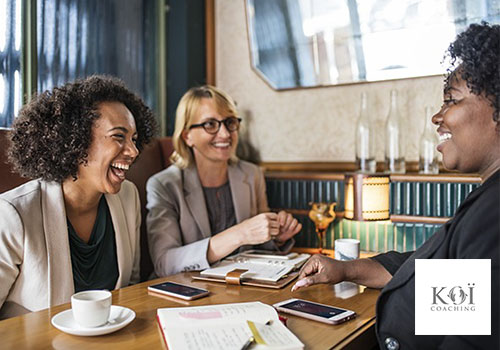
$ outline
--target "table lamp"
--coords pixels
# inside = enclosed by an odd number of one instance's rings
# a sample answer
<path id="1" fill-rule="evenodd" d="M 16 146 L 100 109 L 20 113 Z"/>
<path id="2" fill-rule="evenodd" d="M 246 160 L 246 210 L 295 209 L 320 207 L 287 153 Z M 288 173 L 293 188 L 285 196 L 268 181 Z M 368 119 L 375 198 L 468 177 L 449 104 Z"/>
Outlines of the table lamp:
<path id="1" fill-rule="evenodd" d="M 345 209 L 344 218 L 351 220 L 362 221 L 389 220 L 389 200 L 390 180 L 389 175 L 379 174 L 353 173 L 345 174 Z"/>

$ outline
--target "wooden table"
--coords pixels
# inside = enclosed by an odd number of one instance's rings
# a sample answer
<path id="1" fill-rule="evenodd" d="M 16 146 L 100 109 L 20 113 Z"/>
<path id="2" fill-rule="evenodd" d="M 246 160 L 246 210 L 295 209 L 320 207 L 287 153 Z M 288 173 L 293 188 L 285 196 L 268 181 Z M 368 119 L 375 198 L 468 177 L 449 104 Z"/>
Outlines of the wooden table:
<path id="1" fill-rule="evenodd" d="M 0 322 L 0 348 L 5 349 L 136 349 L 166 349 L 156 319 L 157 308 L 177 307 L 252 301 L 260 301 L 271 304 L 294 297 L 328 304 L 355 311 L 359 317 L 340 325 L 329 325 L 289 315 L 287 325 L 305 345 L 306 349 L 352 348 L 357 349 L 371 348 L 376 342 L 374 330 L 375 316 L 375 304 L 379 291 L 348 283 L 333 285 L 318 285 L 291 293 L 290 285 L 280 290 L 243 286 L 230 286 L 215 282 L 193 281 L 190 273 L 183 273 L 169 277 L 146 282 L 119 290 L 113 291 L 113 304 L 129 307 L 136 312 L 136 319 L 124 329 L 107 335 L 91 337 L 82 337 L 65 334 L 52 326 L 50 321 L 53 316 L 62 311 L 71 308 L 69 303 L 44 310 L 5 320 Z M 192 285 L 210 290 L 211 296 L 188 302 L 166 297 L 159 297 L 148 294 L 146 286 L 168 280 Z"/>

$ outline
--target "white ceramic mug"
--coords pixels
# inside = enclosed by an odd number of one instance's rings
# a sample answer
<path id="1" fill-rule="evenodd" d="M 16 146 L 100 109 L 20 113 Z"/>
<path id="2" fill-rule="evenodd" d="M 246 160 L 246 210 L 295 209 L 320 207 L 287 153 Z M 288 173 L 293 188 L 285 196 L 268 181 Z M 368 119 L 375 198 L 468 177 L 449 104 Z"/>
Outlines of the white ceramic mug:
<path id="1" fill-rule="evenodd" d="M 104 290 L 90 290 L 88 291 L 83 291 L 72 295 L 71 300 L 72 310 L 74 319 L 80 326 L 89 328 L 96 327 L 103 325 L 108 321 L 112 302 L 112 296 L 111 292 Z"/>
<path id="2" fill-rule="evenodd" d="M 360 250 L 360 241 L 355 239 L 336 239 L 335 242 L 335 259 L 344 261 L 353 260 L 359 258 Z"/>

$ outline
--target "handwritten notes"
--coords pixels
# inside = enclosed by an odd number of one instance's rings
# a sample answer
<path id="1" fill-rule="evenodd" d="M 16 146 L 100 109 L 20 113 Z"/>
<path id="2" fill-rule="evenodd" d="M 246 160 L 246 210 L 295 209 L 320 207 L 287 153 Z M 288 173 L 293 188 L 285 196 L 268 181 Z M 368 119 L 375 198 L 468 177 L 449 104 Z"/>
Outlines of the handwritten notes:
<path id="1" fill-rule="evenodd" d="M 177 308 L 168 308 L 158 309 L 157 316 L 167 344 L 170 350 L 183 349 L 189 350 L 202 349 L 210 350 L 239 349 L 249 338 L 253 333 L 257 332 L 259 341 L 251 349 L 267 349 L 270 344 L 272 349 L 287 350 L 302 349 L 303 345 L 294 334 L 279 321 L 277 313 L 271 306 L 258 302 L 243 303 Z M 270 325 L 264 324 L 270 320 L 272 320 Z M 249 321 L 254 326 L 249 328 Z"/>

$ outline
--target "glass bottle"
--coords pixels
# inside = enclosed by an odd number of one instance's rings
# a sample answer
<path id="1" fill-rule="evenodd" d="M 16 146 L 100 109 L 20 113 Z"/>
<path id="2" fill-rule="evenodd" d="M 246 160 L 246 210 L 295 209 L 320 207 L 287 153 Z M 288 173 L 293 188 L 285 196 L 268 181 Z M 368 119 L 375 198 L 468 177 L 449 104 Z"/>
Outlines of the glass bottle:
<path id="1" fill-rule="evenodd" d="M 437 174 L 439 171 L 438 156 L 436 148 L 438 143 L 437 133 L 433 126 L 431 119 L 433 114 L 433 109 L 430 107 L 425 107 L 425 123 L 423 132 L 420 139 L 419 146 L 419 173 L 428 174 Z"/>
<path id="2" fill-rule="evenodd" d="M 398 112 L 397 99 L 397 91 L 392 89 L 390 97 L 391 104 L 389 113 L 385 125 L 385 168 L 386 172 L 395 173 L 405 173 L 406 169 L 404 153 L 404 140 L 402 136 L 402 120 Z"/>
<path id="3" fill-rule="evenodd" d="M 364 91 L 361 95 L 360 115 L 357 121 L 356 126 L 355 144 L 356 160 L 357 167 L 359 172 L 368 173 L 373 173 L 376 171 L 375 150 L 375 136 L 373 126 L 368 112 L 367 103 L 367 95 Z"/>

